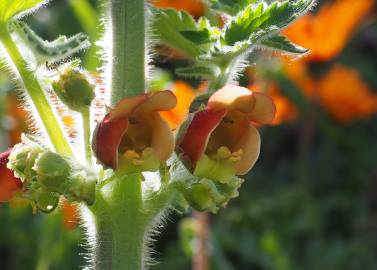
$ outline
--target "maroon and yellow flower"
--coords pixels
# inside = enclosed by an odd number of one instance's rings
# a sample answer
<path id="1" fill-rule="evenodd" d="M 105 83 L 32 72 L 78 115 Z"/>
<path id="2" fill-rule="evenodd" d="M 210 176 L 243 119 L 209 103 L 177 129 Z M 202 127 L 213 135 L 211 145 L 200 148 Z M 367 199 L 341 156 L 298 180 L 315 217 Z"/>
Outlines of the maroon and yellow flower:
<path id="1" fill-rule="evenodd" d="M 259 155 L 260 147 L 260 137 L 258 132 L 254 125 L 269 124 L 273 119 L 276 111 L 275 106 L 271 98 L 262 93 L 252 92 L 246 88 L 230 85 L 228 85 L 218 91 L 211 96 L 209 100 L 206 108 L 196 113 L 187 127 L 184 127 L 185 131 L 178 144 L 181 152 L 184 159 L 189 161 L 193 171 L 194 175 L 217 180 L 221 182 L 226 182 L 231 177 L 235 175 L 244 175 L 253 167 Z"/>
<path id="2" fill-rule="evenodd" d="M 14 176 L 13 171 L 7 168 L 7 164 L 9 160 L 9 156 L 11 152 L 11 149 L 7 150 L 7 151 L 0 154 L 0 202 L 7 202 L 11 200 L 15 194 L 21 191 L 22 187 L 22 181 Z"/>
<path id="3" fill-rule="evenodd" d="M 127 171 L 152 171 L 158 169 L 161 161 L 166 161 L 171 155 L 174 149 L 174 138 L 171 130 L 169 126 L 161 117 L 159 111 L 168 111 L 175 107 L 177 101 L 175 95 L 170 91 L 160 91 L 162 92 L 149 93 L 121 100 L 105 117 L 99 124 L 95 133 L 93 143 L 93 149 L 97 157 L 103 164 L 115 169 L 124 169 Z"/>

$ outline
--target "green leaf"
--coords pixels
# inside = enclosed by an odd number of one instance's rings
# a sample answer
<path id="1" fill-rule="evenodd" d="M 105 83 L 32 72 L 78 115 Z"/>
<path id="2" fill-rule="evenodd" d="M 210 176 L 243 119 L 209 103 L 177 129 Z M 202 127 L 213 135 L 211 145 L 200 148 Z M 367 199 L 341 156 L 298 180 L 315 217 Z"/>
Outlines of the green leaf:
<path id="1" fill-rule="evenodd" d="M 209 47 L 212 42 L 220 36 L 220 30 L 214 27 L 211 27 L 209 21 L 205 18 L 201 18 L 197 23 L 191 15 L 184 11 L 178 11 L 171 9 L 152 9 L 154 17 L 152 24 L 152 31 L 156 39 L 163 43 L 179 50 L 186 54 L 187 56 L 194 57 L 200 55 L 201 51 Z"/>
<path id="2" fill-rule="evenodd" d="M 224 36 L 224 42 L 228 45 L 233 45 L 238 42 L 247 40 L 257 31 L 261 31 L 270 28 L 282 29 L 295 20 L 296 18 L 305 13 L 310 9 L 314 1 L 312 0 L 299 0 L 293 3 L 288 1 L 280 2 L 275 2 L 268 6 L 263 2 L 256 6 L 250 5 L 242 11 L 230 22 L 226 28 Z"/>
<path id="3" fill-rule="evenodd" d="M 235 15 L 240 11 L 246 7 L 251 4 L 255 4 L 258 0 L 210 0 L 210 8 L 216 11 L 224 12 L 230 15 Z"/>
<path id="4" fill-rule="evenodd" d="M 300 54 L 307 53 L 308 49 L 305 48 L 293 43 L 286 38 L 286 37 L 278 35 L 276 35 L 262 41 L 261 44 L 263 47 L 267 47 L 267 48 L 281 51 L 294 54 Z"/>
<path id="5" fill-rule="evenodd" d="M 200 63 L 198 63 L 190 67 L 182 68 L 177 68 L 176 70 L 176 74 L 183 77 L 190 78 L 208 79 L 212 79 L 220 75 L 220 71 L 218 67 L 214 65 L 207 64 L 198 62 Z"/>
<path id="6" fill-rule="evenodd" d="M 68 38 L 64 36 L 61 36 L 55 40 L 50 42 L 44 40 L 35 33 L 27 24 L 17 20 L 13 20 L 9 25 L 9 29 L 17 34 L 21 39 L 33 53 L 36 58 L 38 67 L 39 66 L 46 63 L 56 63 L 71 57 L 75 54 L 91 46 L 91 44 L 87 35 L 80 33 Z"/>
<path id="7" fill-rule="evenodd" d="M 4 23 L 8 21 L 12 18 L 18 15 L 27 13 L 32 12 L 36 9 L 47 3 L 50 0 L 1 0 L 0 3 L 0 23 Z"/>

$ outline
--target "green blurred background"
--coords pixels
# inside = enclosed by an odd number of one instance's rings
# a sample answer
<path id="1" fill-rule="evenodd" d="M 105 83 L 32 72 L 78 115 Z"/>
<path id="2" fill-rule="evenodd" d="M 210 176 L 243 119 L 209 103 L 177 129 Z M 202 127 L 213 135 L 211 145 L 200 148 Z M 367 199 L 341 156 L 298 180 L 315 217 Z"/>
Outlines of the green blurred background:
<path id="1" fill-rule="evenodd" d="M 278 116 L 274 125 L 261 128 L 263 146 L 259 162 L 249 174 L 240 191 L 240 196 L 217 214 L 210 216 L 208 249 L 210 269 L 227 270 L 318 270 L 377 270 L 377 35 L 376 8 L 373 0 L 351 0 L 325 1 L 321 0 L 309 18 L 298 22 L 286 32 L 294 41 L 312 49 L 313 55 L 293 63 L 262 51 L 255 60 L 259 65 L 250 67 L 240 80 L 240 84 L 261 91 L 268 91 L 277 102 Z M 81 239 L 82 230 L 73 223 L 72 209 L 66 206 L 63 211 L 49 215 L 39 214 L 33 215 L 30 208 L 13 208 L 3 203 L 0 207 L 0 270 L 78 269 L 85 266 L 85 244 Z M 60 35 L 71 35 L 80 31 L 87 32 L 93 41 L 100 37 L 98 14 L 101 10 L 99 1 L 75 0 L 55 0 L 49 6 L 27 19 L 35 31 L 50 40 Z M 204 226 L 189 214 L 185 215 L 172 214 L 156 244 L 156 264 L 150 269 L 192 269 L 192 255 L 196 253 L 198 226 Z M 0 73 L 0 150 L 18 142 L 21 132 L 27 129 L 25 113 L 18 108 L 14 87 L 5 74 Z M 177 83 L 184 79 L 174 76 L 174 67 L 185 65 L 186 61 L 174 52 L 158 47 L 161 54 L 154 59 L 154 64 L 160 71 L 156 79 L 160 84 L 174 86 L 179 94 Z M 195 16 L 209 13 L 204 6 L 193 0 L 159 0 L 156 4 L 163 7 L 169 6 L 190 11 Z M 85 66 L 92 71 L 100 64 L 94 48 L 83 56 Z M 199 88 L 200 82 L 186 81 L 188 87 Z M 360 6 L 353 6 L 356 1 Z"/>

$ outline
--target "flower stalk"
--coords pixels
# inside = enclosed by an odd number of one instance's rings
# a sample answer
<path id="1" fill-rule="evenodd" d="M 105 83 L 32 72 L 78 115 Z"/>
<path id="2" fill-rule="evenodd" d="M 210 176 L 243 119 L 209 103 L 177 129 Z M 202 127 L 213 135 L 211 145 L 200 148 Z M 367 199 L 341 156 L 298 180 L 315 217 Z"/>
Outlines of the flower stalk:
<path id="1" fill-rule="evenodd" d="M 31 70 L 30 70 L 26 61 L 22 56 L 17 46 L 10 35 L 5 24 L 0 24 L 0 40 L 6 51 L 13 63 L 21 79 L 23 84 L 35 107 L 53 146 L 57 152 L 63 155 L 72 156 L 72 151 L 68 142 L 65 137 L 61 127 L 47 99 L 39 82 Z"/>
<path id="2" fill-rule="evenodd" d="M 92 161 L 92 157 L 91 140 L 91 136 L 90 117 L 90 108 L 87 108 L 81 112 L 82 121 L 83 135 L 84 142 L 85 154 L 87 160 L 90 164 Z"/>

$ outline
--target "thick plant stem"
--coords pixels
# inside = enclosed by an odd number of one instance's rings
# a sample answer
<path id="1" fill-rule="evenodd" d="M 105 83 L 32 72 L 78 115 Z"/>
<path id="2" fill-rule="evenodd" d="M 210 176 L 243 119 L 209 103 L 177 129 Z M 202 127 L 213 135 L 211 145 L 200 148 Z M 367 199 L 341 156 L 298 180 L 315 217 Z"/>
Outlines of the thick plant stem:
<path id="1" fill-rule="evenodd" d="M 113 105 L 123 98 L 140 94 L 144 92 L 145 88 L 145 0 L 110 0 L 110 10 L 112 33 L 112 48 L 111 71 L 111 102 Z"/>
<path id="2" fill-rule="evenodd" d="M 135 174 L 127 177 L 116 182 L 117 188 L 114 189 L 113 198 L 114 202 L 116 202 L 112 210 L 113 222 L 113 270 L 129 269 L 133 269 L 137 270 L 142 269 L 143 261 L 144 236 L 146 227 L 143 212 L 142 198 L 141 181 L 142 176 L 139 174 Z"/>
<path id="3" fill-rule="evenodd" d="M 151 222 L 151 218 L 144 212 L 141 184 L 142 178 L 141 174 L 137 173 L 120 177 L 114 177 L 113 180 L 103 187 L 96 197 L 96 203 L 90 208 L 94 221 L 96 243 L 94 243 L 93 262 L 96 270 L 139 270 L 143 269 L 143 256 L 145 252 L 145 237 L 147 224 Z"/>
<path id="4" fill-rule="evenodd" d="M 226 62 L 224 63 L 222 68 L 221 69 L 221 73 L 214 79 L 210 82 L 207 93 L 210 94 L 214 93 L 215 92 L 223 87 L 227 84 L 230 79 L 232 72 L 233 67 L 234 69 L 234 64 L 231 60 L 230 62 Z"/>
<path id="5" fill-rule="evenodd" d="M 0 25 L 0 40 L 18 72 L 23 84 L 35 107 L 52 144 L 57 152 L 63 155 L 72 155 L 72 151 L 68 142 L 65 137 L 61 127 L 45 95 L 39 82 L 32 71 L 28 68 L 28 64 L 22 56 L 18 48 L 12 39 L 7 29 L 6 25 Z"/>

